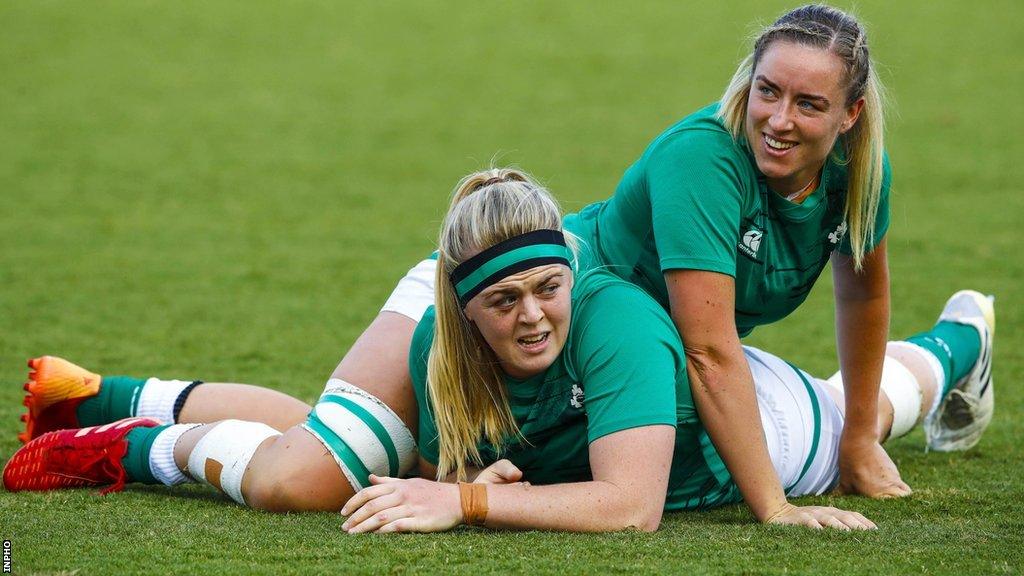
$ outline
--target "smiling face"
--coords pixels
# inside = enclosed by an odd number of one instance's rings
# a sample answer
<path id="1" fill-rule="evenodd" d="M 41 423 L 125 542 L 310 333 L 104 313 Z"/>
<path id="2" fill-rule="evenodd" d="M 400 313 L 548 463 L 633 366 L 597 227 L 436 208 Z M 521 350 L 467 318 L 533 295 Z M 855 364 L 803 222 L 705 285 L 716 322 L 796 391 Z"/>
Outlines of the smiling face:
<path id="1" fill-rule="evenodd" d="M 497 356 L 505 373 L 514 378 L 523 379 L 542 373 L 554 363 L 564 346 L 568 335 L 571 307 L 570 298 L 573 279 L 570 269 L 563 264 L 551 264 L 533 268 L 507 277 L 487 288 L 470 300 L 465 307 L 465 316 L 475 324 L 486 342 Z"/>
<path id="2" fill-rule="evenodd" d="M 855 123 L 863 106 L 863 98 L 848 106 L 843 62 L 829 51 L 786 41 L 776 41 L 766 49 L 755 69 L 747 104 L 745 131 L 759 169 L 766 177 L 770 188 L 783 196 L 800 191 L 814 179 L 831 151 L 838 136 L 851 128 Z"/>

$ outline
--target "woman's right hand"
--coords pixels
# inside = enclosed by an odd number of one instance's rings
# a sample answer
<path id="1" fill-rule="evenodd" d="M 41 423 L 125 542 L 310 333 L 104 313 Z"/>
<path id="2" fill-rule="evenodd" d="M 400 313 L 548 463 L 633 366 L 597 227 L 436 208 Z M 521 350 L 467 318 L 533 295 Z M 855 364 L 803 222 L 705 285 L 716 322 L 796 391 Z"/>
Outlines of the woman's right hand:
<path id="1" fill-rule="evenodd" d="M 808 527 L 814 529 L 821 529 L 826 527 L 844 530 L 870 530 L 877 529 L 876 525 L 858 512 L 849 511 L 827 506 L 796 506 L 787 502 L 783 508 L 765 520 L 765 524 L 794 525 Z"/>

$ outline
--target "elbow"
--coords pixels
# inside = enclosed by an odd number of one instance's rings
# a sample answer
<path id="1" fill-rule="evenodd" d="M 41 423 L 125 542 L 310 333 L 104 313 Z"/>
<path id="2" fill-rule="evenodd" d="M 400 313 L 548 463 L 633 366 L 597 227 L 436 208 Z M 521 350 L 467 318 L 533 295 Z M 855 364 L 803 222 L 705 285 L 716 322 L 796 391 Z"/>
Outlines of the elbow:
<path id="1" fill-rule="evenodd" d="M 661 510 L 659 510 L 654 513 L 647 514 L 645 518 L 640 519 L 633 527 L 644 532 L 654 532 L 658 530 L 663 514 Z"/>
<path id="2" fill-rule="evenodd" d="M 654 532 L 658 530 L 663 516 L 663 500 L 656 504 L 652 502 L 634 502 L 618 511 L 609 515 L 609 521 L 608 531 L 638 530 L 645 532 Z"/>
<path id="3" fill-rule="evenodd" d="M 711 393 L 728 386 L 730 380 L 725 376 L 729 371 L 730 367 L 734 362 L 732 355 L 724 346 L 685 346 L 685 353 L 691 379 L 691 386 L 697 391 Z M 741 356 L 742 349 L 738 343 L 734 346 Z"/>

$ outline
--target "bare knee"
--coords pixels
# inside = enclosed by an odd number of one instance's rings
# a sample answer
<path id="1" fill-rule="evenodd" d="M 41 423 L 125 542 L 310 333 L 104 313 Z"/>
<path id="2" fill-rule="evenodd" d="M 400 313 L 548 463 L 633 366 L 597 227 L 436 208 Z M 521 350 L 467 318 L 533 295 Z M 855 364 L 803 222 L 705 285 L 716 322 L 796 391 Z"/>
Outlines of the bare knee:
<path id="1" fill-rule="evenodd" d="M 255 509 L 273 512 L 308 511 L 337 511 L 354 492 L 333 458 L 307 431 L 297 427 L 290 430 L 258 453 L 250 463 L 243 479 L 242 490 L 247 505 Z"/>
<path id="2" fill-rule="evenodd" d="M 248 490 L 245 494 L 246 502 L 251 508 L 271 512 L 314 511 L 334 511 L 339 509 L 343 503 L 339 498 L 324 497 L 310 481 L 310 479 L 295 471 L 283 470 L 261 474 L 253 479 Z"/>

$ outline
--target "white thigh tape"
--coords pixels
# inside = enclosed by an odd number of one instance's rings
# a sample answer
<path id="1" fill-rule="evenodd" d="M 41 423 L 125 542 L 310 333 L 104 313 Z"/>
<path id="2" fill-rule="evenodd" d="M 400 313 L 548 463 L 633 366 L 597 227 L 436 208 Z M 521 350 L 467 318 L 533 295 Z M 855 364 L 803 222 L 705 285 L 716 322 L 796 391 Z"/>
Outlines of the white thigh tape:
<path id="1" fill-rule="evenodd" d="M 894 413 L 893 422 L 889 437 L 891 439 L 900 437 L 908 433 L 915 426 L 921 414 L 922 391 L 916 378 L 904 365 L 894 358 L 886 356 L 884 363 L 880 389 L 885 393 L 893 407 Z M 838 390 L 843 391 L 844 387 L 841 373 L 837 372 L 825 382 Z"/>
<path id="2" fill-rule="evenodd" d="M 223 492 L 240 504 L 246 505 L 241 490 L 242 480 L 246 469 L 258 447 L 268 438 L 282 434 L 278 431 L 265 424 L 238 420 L 225 420 L 216 425 L 200 439 L 190 454 L 188 461 L 189 473 L 195 478 Z"/>
<path id="3" fill-rule="evenodd" d="M 331 453 L 354 489 L 359 490 L 369 485 L 368 474 L 397 477 L 407 473 L 416 464 L 417 450 L 412 434 L 397 415 L 381 401 L 367 392 L 342 380 L 331 378 L 319 402 L 314 407 L 304 425 Z"/>
<path id="4" fill-rule="evenodd" d="M 400 313 L 418 323 L 427 309 L 434 304 L 434 299 L 437 262 L 435 259 L 426 259 L 416 265 L 401 279 L 381 310 Z"/>

